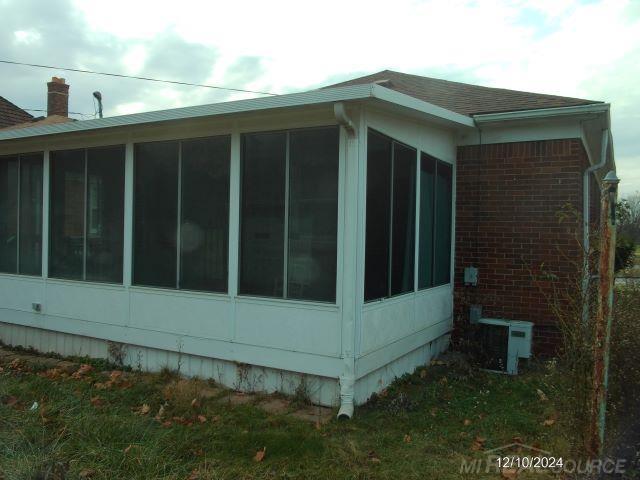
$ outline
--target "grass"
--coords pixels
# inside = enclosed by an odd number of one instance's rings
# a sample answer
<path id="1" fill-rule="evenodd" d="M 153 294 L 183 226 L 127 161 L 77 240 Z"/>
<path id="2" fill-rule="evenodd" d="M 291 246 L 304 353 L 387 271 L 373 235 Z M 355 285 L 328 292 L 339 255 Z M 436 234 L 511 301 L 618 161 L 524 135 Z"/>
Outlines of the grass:
<path id="1" fill-rule="evenodd" d="M 123 386 L 99 390 L 95 384 L 104 382 L 104 377 L 92 372 L 84 379 L 54 378 L 6 369 L 0 375 L 0 478 L 9 479 L 47 479 L 68 478 L 124 479 L 311 478 L 429 478 L 448 479 L 470 477 L 460 473 L 461 460 L 485 457 L 471 446 L 480 439 L 485 450 L 512 443 L 513 439 L 547 450 L 559 456 L 569 453 L 571 438 L 562 415 L 562 375 L 555 368 L 539 366 L 519 377 L 502 376 L 460 367 L 433 366 L 402 378 L 368 404 L 357 409 L 352 421 L 315 425 L 282 415 L 270 415 L 252 405 L 234 406 L 214 398 L 204 400 L 197 410 L 178 396 L 169 398 L 163 420 L 175 417 L 189 419 L 202 414 L 208 421 L 187 426 L 175 421 L 168 427 L 152 417 L 167 400 L 167 384 L 173 379 L 133 372 Z M 148 415 L 134 414 L 145 403 L 152 408 Z M 255 461 L 256 452 L 266 447 L 266 454 L 262 462 Z M 493 472 L 472 478 L 498 478 L 500 474 Z M 551 426 L 542 424 L 548 418 L 558 418 Z M 538 390 L 545 392 L 549 399 L 542 402 Z M 38 410 L 29 410 L 34 401 L 40 402 Z M 545 474 L 536 474 L 534 478 L 554 478 Z"/>

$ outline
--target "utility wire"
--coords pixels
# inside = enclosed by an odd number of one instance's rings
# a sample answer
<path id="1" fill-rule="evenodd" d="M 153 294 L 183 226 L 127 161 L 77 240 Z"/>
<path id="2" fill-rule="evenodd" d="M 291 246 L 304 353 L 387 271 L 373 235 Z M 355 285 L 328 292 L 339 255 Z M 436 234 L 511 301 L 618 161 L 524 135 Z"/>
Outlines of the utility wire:
<path id="1" fill-rule="evenodd" d="M 42 112 L 47 112 L 47 110 L 43 109 L 42 109 L 23 108 L 21 109 L 27 111 Z M 94 114 L 83 113 L 79 112 L 67 112 L 70 114 L 85 116 L 94 116 Z"/>
<path id="2" fill-rule="evenodd" d="M 201 87 L 215 89 L 233 91 L 237 92 L 250 93 L 266 95 L 279 95 L 274 93 L 226 87 L 202 84 L 197 84 L 185 82 L 136 76 L 131 76 L 127 75 L 87 70 L 44 65 L 4 60 L 0 60 L 0 63 L 16 65 L 59 70 L 82 73 L 86 73 L 113 77 L 133 79 L 172 84 L 187 86 Z"/>

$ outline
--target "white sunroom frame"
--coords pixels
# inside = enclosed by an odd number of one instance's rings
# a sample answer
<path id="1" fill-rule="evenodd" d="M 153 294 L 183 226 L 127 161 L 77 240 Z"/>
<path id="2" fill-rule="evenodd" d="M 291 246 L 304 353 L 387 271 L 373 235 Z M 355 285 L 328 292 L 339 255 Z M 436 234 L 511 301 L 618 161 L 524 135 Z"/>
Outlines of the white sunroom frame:
<path id="1" fill-rule="evenodd" d="M 472 119 L 377 85 L 371 84 L 210 105 L 6 131 L 0 131 L 0 155 L 38 150 L 44 152 L 43 177 L 43 233 L 42 278 L 0 273 L 0 280 L 13 278 L 17 283 L 41 283 L 46 299 L 48 290 L 72 290 L 81 296 L 95 297 L 95 289 L 105 292 L 127 291 L 129 308 L 127 324 L 117 326 L 101 323 L 97 333 L 94 325 L 64 317 L 48 318 L 46 302 L 41 313 L 21 311 L 10 319 L 10 323 L 176 352 L 175 336 L 183 343 L 179 348 L 187 354 L 233 361 L 341 380 L 341 384 L 352 387 L 357 381 L 401 356 L 446 333 L 450 328 L 422 335 L 411 335 L 363 355 L 363 317 L 369 307 L 364 305 L 364 252 L 367 128 L 382 114 L 416 124 L 426 122 L 442 130 L 455 150 L 454 132 L 474 127 Z M 340 137 L 336 304 L 238 295 L 238 275 L 240 208 L 240 137 L 242 133 L 270 130 L 321 126 L 341 123 Z M 231 134 L 228 294 L 207 293 L 139 286 L 132 285 L 133 209 L 133 143 L 162 140 L 177 140 L 218 134 Z M 123 285 L 48 278 L 49 202 L 49 151 L 53 150 L 89 147 L 125 144 L 125 175 Z M 159 295 L 185 305 L 212 299 L 229 300 L 229 322 L 225 336 L 232 340 L 198 339 L 177 331 L 146 331 L 137 335 L 129 324 L 132 314 L 131 294 Z M 310 345 L 294 345 L 288 350 L 267 341 L 263 346 L 249 345 L 236 341 L 238 334 L 238 308 L 258 309 L 267 307 L 281 312 L 293 308 L 309 316 L 337 315 L 336 344 L 319 348 L 313 343 L 331 343 L 330 337 L 315 334 Z M 415 147 L 418 177 L 420 152 L 426 150 L 401 133 L 379 125 L 375 127 L 391 137 Z M 416 285 L 416 291 L 380 302 L 392 306 L 420 295 Z M 367 387 L 355 396 L 359 402 L 370 393 Z M 0 315 L 6 316 L 8 310 L 0 303 Z M 319 403 L 333 403 L 329 398 L 318 398 Z M 452 284 L 438 288 L 452 290 Z M 455 203 L 455 166 L 453 199 Z M 452 270 L 454 253 L 452 240 Z"/>

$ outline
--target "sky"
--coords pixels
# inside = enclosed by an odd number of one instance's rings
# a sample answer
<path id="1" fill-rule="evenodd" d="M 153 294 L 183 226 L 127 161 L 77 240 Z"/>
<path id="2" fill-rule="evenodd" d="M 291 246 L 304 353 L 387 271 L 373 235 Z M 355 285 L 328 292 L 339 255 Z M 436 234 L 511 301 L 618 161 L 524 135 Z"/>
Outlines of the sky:
<path id="1" fill-rule="evenodd" d="M 640 0 L 425 0 L 364 1 L 326 0 L 320 2 L 286 1 L 178 1 L 0 0 L 0 59 L 279 93 L 302 91 L 386 69 L 489 86 L 600 100 L 611 103 L 615 155 L 622 197 L 640 189 Z M 242 93 L 0 64 L 0 95 L 25 109 L 46 109 L 46 83 L 52 75 L 64 77 L 70 85 L 70 111 L 82 113 L 75 118 L 94 118 L 93 90 L 102 92 L 105 116 L 217 102 L 257 96 Z"/>

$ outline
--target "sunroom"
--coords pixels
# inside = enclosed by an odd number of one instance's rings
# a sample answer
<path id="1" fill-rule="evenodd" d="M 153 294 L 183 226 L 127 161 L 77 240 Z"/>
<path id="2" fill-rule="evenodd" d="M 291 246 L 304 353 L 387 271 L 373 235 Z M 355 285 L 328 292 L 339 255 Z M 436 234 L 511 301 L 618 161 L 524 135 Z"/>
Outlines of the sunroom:
<path id="1" fill-rule="evenodd" d="M 126 363 L 145 369 L 179 368 L 182 374 L 204 376 L 237 390 L 293 393 L 303 381 L 314 403 L 340 406 L 344 416 L 399 375 L 423 364 L 447 347 L 452 322 L 456 134 L 472 127 L 472 119 L 372 84 L 53 125 L 0 131 L 0 341 L 65 354 L 107 357 L 119 350 Z"/>

